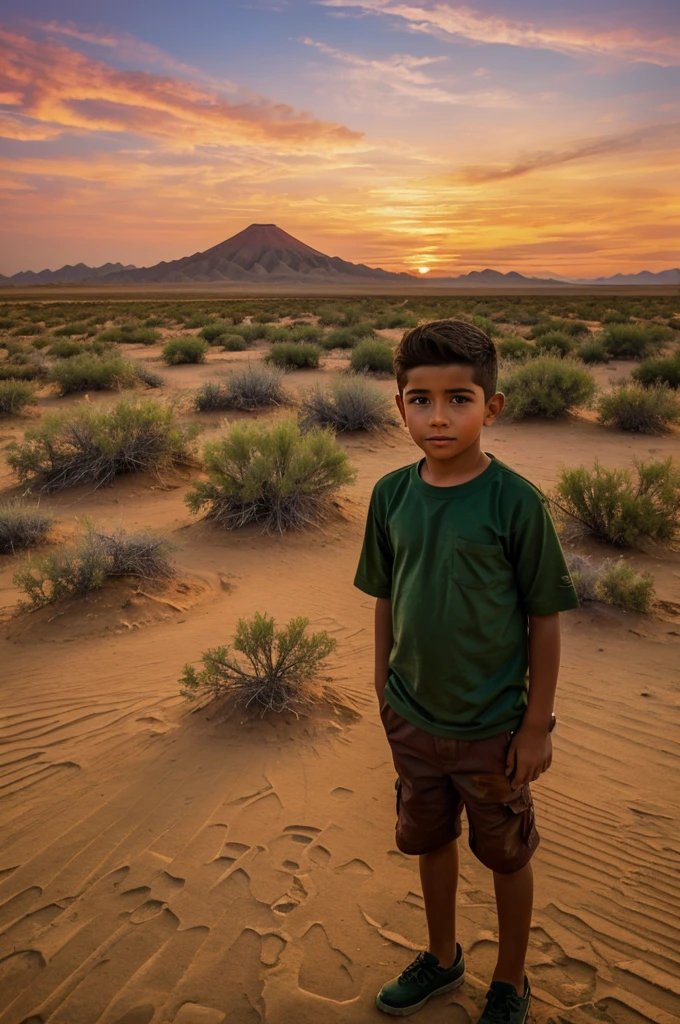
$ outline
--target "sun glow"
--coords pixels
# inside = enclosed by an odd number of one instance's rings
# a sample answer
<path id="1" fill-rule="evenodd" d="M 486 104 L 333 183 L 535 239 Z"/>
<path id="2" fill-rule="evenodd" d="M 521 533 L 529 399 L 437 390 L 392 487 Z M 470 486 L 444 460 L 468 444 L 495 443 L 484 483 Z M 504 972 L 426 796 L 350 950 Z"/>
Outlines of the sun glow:
<path id="1" fill-rule="evenodd" d="M 430 269 L 430 267 L 426 266 L 420 266 L 422 267 L 418 267 L 418 273 L 422 275 L 429 273 Z"/>

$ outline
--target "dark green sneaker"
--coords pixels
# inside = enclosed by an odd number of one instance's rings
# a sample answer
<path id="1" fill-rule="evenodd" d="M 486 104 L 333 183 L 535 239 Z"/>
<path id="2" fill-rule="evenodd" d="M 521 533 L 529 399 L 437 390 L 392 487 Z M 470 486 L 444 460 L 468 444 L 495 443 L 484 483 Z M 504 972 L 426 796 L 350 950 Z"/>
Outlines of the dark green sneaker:
<path id="1" fill-rule="evenodd" d="M 524 1024 L 527 1018 L 531 995 L 528 979 L 524 978 L 524 994 L 520 997 L 514 986 L 510 983 L 495 981 L 491 983 L 487 996 L 487 1003 L 484 1011 L 479 1019 L 478 1024 Z"/>
<path id="2" fill-rule="evenodd" d="M 459 987 L 464 981 L 465 964 L 461 947 L 457 943 L 455 963 L 448 969 L 441 968 L 438 959 L 432 954 L 426 951 L 419 953 L 415 960 L 404 970 L 400 976 L 386 983 L 376 997 L 376 1006 L 385 1013 L 396 1016 L 407 1016 L 419 1010 L 433 995 L 448 992 Z"/>

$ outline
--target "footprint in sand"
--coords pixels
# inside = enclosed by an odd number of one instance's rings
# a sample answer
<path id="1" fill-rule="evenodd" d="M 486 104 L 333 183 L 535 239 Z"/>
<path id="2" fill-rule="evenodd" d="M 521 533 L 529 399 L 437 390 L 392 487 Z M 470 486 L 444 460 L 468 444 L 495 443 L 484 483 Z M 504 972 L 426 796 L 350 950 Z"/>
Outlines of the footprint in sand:
<path id="1" fill-rule="evenodd" d="M 371 876 L 374 872 L 370 865 L 360 859 L 352 859 L 334 869 L 337 874 L 347 874 L 365 877 Z"/>
<path id="2" fill-rule="evenodd" d="M 354 795 L 354 790 L 343 787 L 338 787 L 331 791 L 331 796 L 338 800 L 343 801 L 351 799 Z"/>
<path id="3" fill-rule="evenodd" d="M 287 944 L 286 940 L 281 937 L 278 933 L 268 933 L 261 936 L 261 941 L 260 958 L 263 965 L 267 967 L 273 967 L 277 965 L 280 957 Z"/>
<path id="4" fill-rule="evenodd" d="M 113 1024 L 150 1024 L 155 1012 L 155 1006 L 148 1004 L 132 1008 L 122 1017 L 117 1019 Z"/>
<path id="5" fill-rule="evenodd" d="M 331 858 L 331 853 L 327 848 L 321 845 L 315 845 L 310 848 L 307 854 L 308 858 L 321 867 L 325 867 L 329 862 Z"/>
<path id="6" fill-rule="evenodd" d="M 296 875 L 289 890 L 275 902 L 271 905 L 271 909 L 280 914 L 287 914 L 294 910 L 307 898 L 308 894 L 301 879 Z"/>
<path id="7" fill-rule="evenodd" d="M 351 958 L 342 951 L 332 946 L 323 925 L 315 923 L 307 930 L 302 939 L 304 953 L 298 976 L 299 987 L 306 991 L 340 1003 L 353 998 L 360 992 L 363 969 L 352 962 Z"/>

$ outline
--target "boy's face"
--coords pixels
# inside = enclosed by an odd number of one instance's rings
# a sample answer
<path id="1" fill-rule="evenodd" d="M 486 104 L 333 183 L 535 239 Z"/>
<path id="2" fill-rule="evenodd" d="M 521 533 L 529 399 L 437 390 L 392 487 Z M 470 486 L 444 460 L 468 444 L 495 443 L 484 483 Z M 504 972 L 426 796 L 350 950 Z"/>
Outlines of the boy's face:
<path id="1" fill-rule="evenodd" d="M 482 387 L 472 382 L 473 366 L 448 364 L 443 366 L 421 366 L 409 370 L 403 393 L 395 398 L 403 420 L 412 438 L 428 457 L 437 460 L 448 460 L 470 448 L 480 436 L 482 425 L 490 426 L 501 412 L 505 397 L 499 392 L 486 401 Z"/>

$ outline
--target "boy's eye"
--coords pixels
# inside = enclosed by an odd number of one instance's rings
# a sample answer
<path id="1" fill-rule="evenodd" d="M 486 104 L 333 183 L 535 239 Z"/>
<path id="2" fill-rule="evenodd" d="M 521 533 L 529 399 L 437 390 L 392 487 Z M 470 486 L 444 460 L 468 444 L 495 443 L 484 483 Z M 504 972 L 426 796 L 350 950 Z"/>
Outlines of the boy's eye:
<path id="1" fill-rule="evenodd" d="M 462 395 L 456 395 L 452 397 L 452 401 L 455 403 L 461 402 L 459 403 L 465 403 L 469 401 L 469 400 L 466 396 Z"/>
<path id="2" fill-rule="evenodd" d="M 430 400 L 425 396 L 415 396 L 410 399 L 410 404 L 421 404 L 421 403 L 425 404 Z"/>

